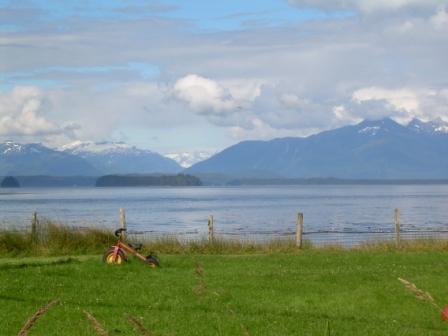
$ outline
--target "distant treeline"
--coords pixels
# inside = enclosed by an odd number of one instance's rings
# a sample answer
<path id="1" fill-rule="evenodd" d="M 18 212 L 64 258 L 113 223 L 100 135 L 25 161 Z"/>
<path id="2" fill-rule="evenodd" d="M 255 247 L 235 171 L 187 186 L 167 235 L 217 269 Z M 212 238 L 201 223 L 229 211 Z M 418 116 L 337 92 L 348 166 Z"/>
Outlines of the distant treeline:
<path id="1" fill-rule="evenodd" d="M 27 188 L 28 187 L 32 188 L 45 187 L 94 187 L 97 177 L 79 176 L 13 176 L 15 177 L 9 176 L 11 177 L 0 177 L 0 181 L 4 181 L 10 184 L 13 180 L 17 181 L 19 186 Z"/>
<path id="2" fill-rule="evenodd" d="M 195 176 L 189 175 L 180 174 L 176 175 L 162 175 L 158 176 L 152 175 L 109 175 L 103 176 L 97 179 L 96 184 L 97 187 L 123 187 L 146 186 L 201 186 L 202 184 L 201 180 Z"/>
<path id="3" fill-rule="evenodd" d="M 0 187 L 3 188 L 19 188 L 20 186 L 20 185 L 19 181 L 15 178 L 11 176 L 7 176 L 1 180 Z"/>
<path id="4" fill-rule="evenodd" d="M 0 177 L 0 187 L 8 188 L 15 187 L 47 187 L 83 187 L 106 186 L 197 186 L 201 185 L 230 186 L 248 186 L 289 185 L 448 185 L 448 179 L 350 179 L 328 178 L 240 178 L 218 175 L 214 176 L 202 175 L 198 177 L 184 174 L 174 175 L 154 175 L 109 175 L 101 177 L 75 176 L 14 176 Z"/>
<path id="5" fill-rule="evenodd" d="M 327 178 L 299 178 L 295 179 L 285 178 L 265 178 L 261 179 L 253 178 L 244 178 L 240 179 L 235 179 L 227 182 L 227 185 L 232 186 L 255 185 L 329 185 L 429 185 L 448 184 L 448 179 L 349 179 Z"/>

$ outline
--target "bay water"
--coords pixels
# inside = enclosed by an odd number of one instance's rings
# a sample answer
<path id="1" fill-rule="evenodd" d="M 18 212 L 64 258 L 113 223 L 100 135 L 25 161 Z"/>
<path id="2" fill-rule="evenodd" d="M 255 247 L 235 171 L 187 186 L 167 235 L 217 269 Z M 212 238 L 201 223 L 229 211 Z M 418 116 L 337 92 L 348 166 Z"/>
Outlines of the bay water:
<path id="1" fill-rule="evenodd" d="M 303 211 L 305 219 L 304 232 L 390 232 L 394 231 L 393 220 L 394 207 L 400 209 L 402 230 L 448 230 L 448 185 L 309 185 L 305 186 L 252 186 L 230 187 L 186 187 L 89 188 L 66 188 L 0 189 L 0 228 L 17 228 L 29 226 L 32 212 L 36 210 L 40 218 L 47 218 L 64 224 L 81 227 L 101 227 L 113 229 L 119 227 L 119 208 L 125 208 L 129 231 L 178 234 L 204 234 L 207 230 L 207 219 L 209 215 L 214 215 L 216 232 L 238 235 L 251 234 L 263 234 L 278 235 L 294 233 L 297 213 Z"/>

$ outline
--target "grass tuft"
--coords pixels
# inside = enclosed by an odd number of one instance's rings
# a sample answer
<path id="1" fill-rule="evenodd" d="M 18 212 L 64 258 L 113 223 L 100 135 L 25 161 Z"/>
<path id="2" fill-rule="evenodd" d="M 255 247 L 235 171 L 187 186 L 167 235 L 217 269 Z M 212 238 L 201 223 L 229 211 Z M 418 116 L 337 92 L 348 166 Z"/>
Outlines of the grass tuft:
<path id="1" fill-rule="evenodd" d="M 193 288 L 193 292 L 197 295 L 200 296 L 204 294 L 207 288 L 207 285 L 205 281 L 204 274 L 204 270 L 200 263 L 198 262 L 196 258 L 193 257 L 192 262 L 193 260 L 194 269 L 196 277 L 197 283 L 197 285 Z"/>
<path id="2" fill-rule="evenodd" d="M 25 324 L 21 329 L 17 335 L 18 336 L 24 336 L 28 335 L 30 330 L 40 317 L 50 310 L 53 306 L 59 303 L 59 300 L 54 300 L 49 303 L 43 306 L 30 317 Z"/>
<path id="3" fill-rule="evenodd" d="M 136 331 L 137 332 L 141 335 L 144 336 L 152 336 L 151 332 L 145 328 L 138 318 L 137 318 L 133 316 L 128 316 L 128 319 L 131 323 Z"/>
<path id="4" fill-rule="evenodd" d="M 417 299 L 430 304 L 437 308 L 441 311 L 441 308 L 436 302 L 430 293 L 422 290 L 418 288 L 415 284 L 407 280 L 401 278 L 397 279 L 411 292 L 412 292 Z"/>
<path id="5" fill-rule="evenodd" d="M 102 325 L 99 320 L 94 317 L 93 315 L 86 311 L 84 311 L 85 314 L 88 320 L 91 322 L 94 329 L 97 335 L 102 336 L 108 336 L 108 333 Z"/>

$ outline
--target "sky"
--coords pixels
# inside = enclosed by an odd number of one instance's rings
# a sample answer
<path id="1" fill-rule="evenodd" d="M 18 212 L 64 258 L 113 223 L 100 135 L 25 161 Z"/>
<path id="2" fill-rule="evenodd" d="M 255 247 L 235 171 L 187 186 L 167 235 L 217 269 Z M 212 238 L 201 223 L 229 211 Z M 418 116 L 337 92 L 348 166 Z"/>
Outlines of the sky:
<path id="1" fill-rule="evenodd" d="M 403 124 L 416 117 L 423 120 L 448 119 L 448 0 L 292 0 L 222 1 L 190 0 L 118 1 L 114 0 L 86 1 L 0 0 L 0 139 L 21 142 L 40 142 L 55 148 L 77 141 L 120 141 L 162 153 L 215 152 L 243 140 L 309 135 L 325 130 L 357 123 L 364 119 L 392 118 Z"/>

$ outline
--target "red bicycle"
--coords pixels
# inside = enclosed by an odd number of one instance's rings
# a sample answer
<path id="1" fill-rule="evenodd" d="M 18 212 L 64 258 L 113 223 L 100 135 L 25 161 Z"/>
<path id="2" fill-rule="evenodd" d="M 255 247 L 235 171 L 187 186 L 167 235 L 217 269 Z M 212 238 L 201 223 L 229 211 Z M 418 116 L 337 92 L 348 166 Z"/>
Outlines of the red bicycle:
<path id="1" fill-rule="evenodd" d="M 132 254 L 139 259 L 153 268 L 161 266 L 160 265 L 158 258 L 152 253 L 147 256 L 146 257 L 136 251 L 142 249 L 142 244 L 135 244 L 129 243 L 127 244 L 123 242 L 122 235 L 123 231 L 127 230 L 123 228 L 119 228 L 121 229 L 116 230 L 114 234 L 118 238 L 117 243 L 106 251 L 103 256 L 103 262 L 110 264 L 122 264 L 128 260 L 128 253 Z"/>

